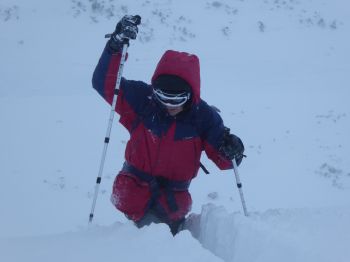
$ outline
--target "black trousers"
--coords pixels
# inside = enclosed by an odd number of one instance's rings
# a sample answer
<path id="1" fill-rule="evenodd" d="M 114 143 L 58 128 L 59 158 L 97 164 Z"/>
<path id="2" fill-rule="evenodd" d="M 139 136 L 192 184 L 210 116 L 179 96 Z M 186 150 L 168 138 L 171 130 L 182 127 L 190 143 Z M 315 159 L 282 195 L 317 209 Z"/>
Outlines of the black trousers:
<path id="1" fill-rule="evenodd" d="M 183 225 L 185 221 L 185 218 L 182 218 L 176 221 L 172 221 L 170 222 L 162 220 L 157 214 L 157 213 L 154 209 L 150 209 L 144 216 L 142 219 L 134 223 L 138 228 L 142 228 L 143 226 L 147 226 L 151 224 L 152 223 L 156 223 L 156 224 L 160 223 L 164 223 L 168 225 L 172 234 L 175 236 L 177 233 L 183 229 Z"/>

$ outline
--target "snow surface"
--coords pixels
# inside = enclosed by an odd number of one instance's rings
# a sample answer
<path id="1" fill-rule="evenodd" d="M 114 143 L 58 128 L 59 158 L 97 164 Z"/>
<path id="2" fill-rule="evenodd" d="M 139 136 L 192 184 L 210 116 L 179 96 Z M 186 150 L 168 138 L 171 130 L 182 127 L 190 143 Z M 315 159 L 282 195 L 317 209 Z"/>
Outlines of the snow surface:
<path id="1" fill-rule="evenodd" d="M 345 0 L 278 0 L 158 1 L 138 0 L 132 1 L 72 0 L 50 1 L 1 0 L 0 5 L 0 176 L 2 182 L 0 192 L 0 261 L 179 261 L 309 261 L 329 261 L 344 262 L 350 260 L 350 139 L 349 77 L 350 67 L 350 3 Z M 129 58 L 124 70 L 124 77 L 148 82 L 159 59 L 165 50 L 174 49 L 197 54 L 201 61 L 202 83 L 202 98 L 219 108 L 227 126 L 245 142 L 247 157 L 240 167 L 241 179 L 250 217 L 244 217 L 232 170 L 221 172 L 203 154 L 202 161 L 212 174 L 206 176 L 201 171 L 190 187 L 194 202 L 192 212 L 202 213 L 200 234 L 197 241 L 187 230 L 173 237 L 165 225 L 153 225 L 139 230 L 110 204 L 109 198 L 114 177 L 122 165 L 127 133 L 115 120 L 93 226 L 88 228 L 87 223 L 110 109 L 91 87 L 91 76 L 105 42 L 104 34 L 112 31 L 116 23 L 124 14 L 140 14 L 143 18 L 138 39 L 129 46 Z"/>

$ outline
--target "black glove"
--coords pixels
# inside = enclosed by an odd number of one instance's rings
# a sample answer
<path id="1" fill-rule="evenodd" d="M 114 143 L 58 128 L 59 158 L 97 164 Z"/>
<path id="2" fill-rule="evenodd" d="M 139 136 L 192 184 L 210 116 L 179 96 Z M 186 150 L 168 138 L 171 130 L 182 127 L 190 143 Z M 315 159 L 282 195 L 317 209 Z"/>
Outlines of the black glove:
<path id="1" fill-rule="evenodd" d="M 244 150 L 244 146 L 240 138 L 230 133 L 230 129 L 226 127 L 224 127 L 224 133 L 221 144 L 220 143 L 219 151 L 223 156 L 230 160 L 231 160 L 235 159 L 238 166 L 242 161 L 242 160 L 245 155 L 243 155 Z"/>
<path id="2" fill-rule="evenodd" d="M 109 45 L 113 51 L 118 51 L 122 48 L 123 44 L 128 44 L 129 46 L 129 40 L 132 39 L 132 40 L 136 39 L 138 31 L 138 27 L 137 27 L 141 22 L 141 17 L 138 15 L 133 16 L 131 15 L 125 15 L 117 24 L 115 30 L 111 35 L 106 35 L 110 36 Z"/>

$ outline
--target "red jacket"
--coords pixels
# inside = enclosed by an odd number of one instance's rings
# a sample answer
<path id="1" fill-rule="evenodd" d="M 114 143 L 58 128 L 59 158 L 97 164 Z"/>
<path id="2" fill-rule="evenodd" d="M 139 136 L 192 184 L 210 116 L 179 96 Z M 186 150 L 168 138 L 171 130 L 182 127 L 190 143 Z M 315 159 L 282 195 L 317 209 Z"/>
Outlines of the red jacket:
<path id="1" fill-rule="evenodd" d="M 227 169 L 232 168 L 232 162 L 224 158 L 218 151 L 223 134 L 223 121 L 216 111 L 200 98 L 200 70 L 198 58 L 194 55 L 168 50 L 159 61 L 152 79 L 152 84 L 159 75 L 168 74 L 179 76 L 188 82 L 192 88 L 192 99 L 190 107 L 174 117 L 170 116 L 162 105 L 153 97 L 152 86 L 140 81 L 127 80 L 122 78 L 115 111 L 120 115 L 120 122 L 126 127 L 131 135 L 126 147 L 125 154 L 125 161 L 135 169 L 152 177 L 161 178 L 171 181 L 182 183 L 189 183 L 197 174 L 200 164 L 201 153 L 204 150 L 209 158 L 221 169 Z M 150 207 L 150 200 L 155 201 L 167 220 L 176 220 L 185 216 L 190 209 L 191 199 L 187 189 L 173 189 L 177 206 L 175 211 L 169 205 L 169 194 L 164 193 L 164 189 L 160 189 L 160 194 L 154 199 L 154 193 L 150 188 L 150 183 L 141 178 L 136 171 L 124 168 L 116 178 L 113 189 L 112 200 L 116 207 L 123 212 L 130 218 L 136 221 L 140 220 Z M 118 68 L 121 57 L 119 53 L 115 54 L 106 46 L 93 75 L 93 86 L 106 101 L 111 104 L 113 97 Z"/>

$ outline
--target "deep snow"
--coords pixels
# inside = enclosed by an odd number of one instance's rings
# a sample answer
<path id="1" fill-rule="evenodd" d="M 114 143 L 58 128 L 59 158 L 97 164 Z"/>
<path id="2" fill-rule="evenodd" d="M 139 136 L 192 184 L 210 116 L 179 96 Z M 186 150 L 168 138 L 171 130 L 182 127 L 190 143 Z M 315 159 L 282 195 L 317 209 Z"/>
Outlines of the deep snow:
<path id="1" fill-rule="evenodd" d="M 0 261 L 82 261 L 111 260 L 134 261 L 138 260 L 167 261 L 280 261 L 349 261 L 350 212 L 349 109 L 350 64 L 349 3 L 344 0 L 197 1 L 85 1 L 3 0 L 0 4 L 0 124 L 0 174 L 2 185 L 0 192 Z M 224 121 L 245 143 L 247 156 L 240 168 L 243 189 L 251 216 L 244 218 L 232 171 L 220 172 L 203 154 L 202 161 L 212 173 L 206 177 L 201 171 L 190 187 L 194 202 L 192 212 L 203 214 L 199 242 L 186 231 L 173 238 L 164 225 L 155 225 L 139 230 L 114 209 L 109 200 L 112 182 L 123 161 L 123 151 L 129 135 L 115 120 L 93 226 L 89 229 L 87 224 L 109 111 L 108 107 L 91 88 L 91 76 L 105 42 L 104 34 L 112 31 L 117 20 L 126 13 L 142 15 L 139 38 L 129 46 L 129 58 L 123 74 L 128 78 L 149 81 L 158 60 L 167 48 L 195 53 L 201 58 L 202 98 L 221 109 Z"/>

